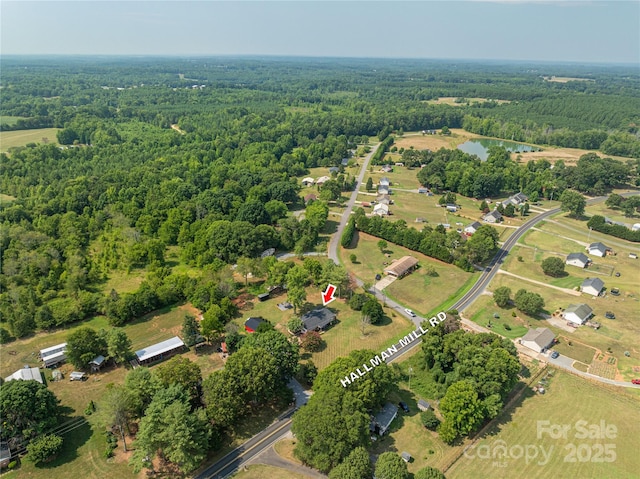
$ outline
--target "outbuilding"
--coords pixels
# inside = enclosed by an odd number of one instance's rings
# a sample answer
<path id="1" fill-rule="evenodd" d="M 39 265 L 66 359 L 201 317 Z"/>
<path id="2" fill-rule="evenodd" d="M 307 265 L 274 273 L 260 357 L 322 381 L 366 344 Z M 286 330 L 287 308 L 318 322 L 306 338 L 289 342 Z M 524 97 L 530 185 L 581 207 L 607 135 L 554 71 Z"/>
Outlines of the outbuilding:
<path id="1" fill-rule="evenodd" d="M 57 345 L 53 346 L 40 350 L 40 357 L 43 362 L 44 367 L 47 368 L 58 364 L 66 360 L 66 351 L 67 343 L 62 343 Z"/>
<path id="2" fill-rule="evenodd" d="M 178 337 L 176 336 L 169 339 L 145 348 L 135 352 L 139 365 L 146 365 L 169 358 L 185 349 L 185 343 Z"/>
<path id="3" fill-rule="evenodd" d="M 42 384 L 44 384 L 39 368 L 31 367 L 26 364 L 23 368 L 18 370 L 11 375 L 5 378 L 4 381 L 7 382 L 14 380 L 34 380 Z"/>
<path id="4" fill-rule="evenodd" d="M 249 317 L 245 322 L 245 331 L 250 332 L 248 333 L 253 333 L 258 330 L 259 325 L 265 322 L 265 319 L 261 317 Z"/>
<path id="5" fill-rule="evenodd" d="M 420 399 L 417 404 L 419 410 L 424 411 L 430 410 L 431 406 L 426 400 Z"/>
<path id="6" fill-rule="evenodd" d="M 591 243 L 587 248 L 588 252 L 593 255 L 595 256 L 602 257 L 606 256 L 611 250 L 611 248 L 607 247 L 607 246 L 600 242 L 594 242 L 596 243 Z"/>
<path id="7" fill-rule="evenodd" d="M 392 402 L 387 402 L 380 411 L 371 418 L 370 431 L 381 436 L 385 434 L 388 430 L 393 420 L 397 417 L 398 411 L 398 407 L 391 403 Z"/>
<path id="8" fill-rule="evenodd" d="M 418 259 L 411 256 L 405 256 L 397 260 L 396 260 L 384 270 L 385 274 L 399 278 L 400 278 L 408 274 L 418 267 Z"/>

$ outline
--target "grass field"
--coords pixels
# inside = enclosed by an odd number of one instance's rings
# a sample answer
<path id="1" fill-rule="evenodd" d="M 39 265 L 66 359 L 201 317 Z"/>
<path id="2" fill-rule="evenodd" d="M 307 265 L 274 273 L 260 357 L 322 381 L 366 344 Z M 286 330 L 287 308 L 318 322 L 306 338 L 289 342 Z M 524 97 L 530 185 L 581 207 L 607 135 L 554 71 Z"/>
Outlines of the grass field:
<path id="1" fill-rule="evenodd" d="M 364 281 L 373 283 L 376 274 L 382 274 L 386 263 L 406 255 L 411 255 L 419 259 L 421 266 L 430 265 L 436 270 L 438 276 L 432 277 L 426 275 L 425 268 L 421 268 L 406 277 L 395 281 L 384 290 L 389 297 L 421 314 L 427 314 L 459 291 L 473 275 L 453 266 L 433 259 L 421 254 L 396 245 L 390 244 L 386 250 L 392 257 L 386 258 L 377 246 L 378 238 L 362 233 L 356 233 L 358 240 L 356 248 L 340 249 L 341 258 L 346 267 L 358 277 Z M 351 263 L 348 258 L 352 253 L 357 255 L 357 264 Z"/>
<path id="2" fill-rule="evenodd" d="M 587 207 L 586 206 L 585 213 L 586 216 L 600 215 L 609 218 L 614 221 L 617 221 L 625 223 L 630 226 L 636 223 L 640 222 L 640 215 L 636 214 L 632 217 L 626 217 L 623 212 L 619 209 L 614 209 L 608 208 L 604 201 Z"/>
<path id="3" fill-rule="evenodd" d="M 0 205 L 6 205 L 12 203 L 16 198 L 12 196 L 0 193 Z"/>
<path id="4" fill-rule="evenodd" d="M 484 103 L 489 101 L 493 101 L 499 104 L 511 103 L 507 100 L 491 100 L 486 98 L 474 97 L 469 97 L 471 98 L 464 97 L 465 102 L 455 102 L 460 97 L 441 97 L 434 100 L 427 100 L 426 103 L 433 104 L 444 104 L 452 106 L 464 106 L 468 104 L 479 103 Z"/>
<path id="5" fill-rule="evenodd" d="M 512 407 L 500 416 L 497 424 L 491 429 L 446 472 L 446 476 L 451 479 L 511 477 L 526 477 L 530 479 L 563 478 L 583 478 L 626 479 L 637 478 L 640 467 L 640 457 L 637 453 L 637 426 L 640 421 L 640 400 L 622 390 L 592 383 L 563 372 L 557 371 L 546 388 L 546 395 L 537 395 L 530 390 Z M 615 437 L 599 439 L 577 437 L 576 421 L 585 420 L 588 426 L 597 425 L 602 421 L 616 430 Z M 554 439 L 542 431 L 538 434 L 538 421 L 548 421 L 548 425 L 568 425 L 566 438 Z M 607 447 L 616 453 L 612 463 L 601 460 L 606 456 L 598 455 L 599 445 L 612 444 Z M 506 447 L 507 455 L 503 459 L 492 454 L 500 451 L 499 444 Z M 571 444 L 578 448 L 579 454 L 571 456 Z M 530 450 L 529 459 L 519 452 Z M 534 447 L 538 456 L 532 459 Z M 540 451 L 543 446 L 546 456 Z M 573 457 L 577 461 L 569 462 Z"/>
<path id="6" fill-rule="evenodd" d="M 57 128 L 45 128 L 43 129 L 24 130 L 12 131 L 4 131 L 0 132 L 0 152 L 5 152 L 13 147 L 24 146 L 29 143 L 43 143 L 46 137 L 48 143 L 57 144 L 56 134 L 59 129 Z"/>
<path id="7" fill-rule="evenodd" d="M 528 330 L 524 321 L 518 317 L 512 317 L 512 311 L 516 311 L 514 306 L 510 306 L 506 308 L 500 308 L 494 302 L 492 296 L 487 295 L 483 295 L 474 302 L 470 307 L 465 310 L 465 315 L 478 324 L 488 328 L 500 335 L 513 339 L 523 336 Z M 498 314 L 499 318 L 495 318 L 493 314 Z M 508 326 L 509 330 L 504 326 Z"/>
<path id="8" fill-rule="evenodd" d="M 466 131 L 462 129 L 451 129 L 451 135 L 423 135 L 419 132 L 405 133 L 404 137 L 396 137 L 394 145 L 398 147 L 398 149 L 403 148 L 408 149 L 412 146 L 417 150 L 429 149 L 435 151 L 441 148 L 454 149 L 460 144 L 472 138 L 482 138 L 481 136 Z"/>
<path id="9" fill-rule="evenodd" d="M 12 125 L 16 124 L 18 120 L 22 119 L 26 119 L 28 117 L 15 116 L 1 115 L 0 118 L 0 124 Z"/>
<path id="10" fill-rule="evenodd" d="M 308 479 L 310 476 L 299 474 L 272 466 L 260 464 L 255 465 L 251 465 L 247 467 L 242 471 L 232 476 L 235 479 L 281 479 L 286 477 L 288 479 Z"/>

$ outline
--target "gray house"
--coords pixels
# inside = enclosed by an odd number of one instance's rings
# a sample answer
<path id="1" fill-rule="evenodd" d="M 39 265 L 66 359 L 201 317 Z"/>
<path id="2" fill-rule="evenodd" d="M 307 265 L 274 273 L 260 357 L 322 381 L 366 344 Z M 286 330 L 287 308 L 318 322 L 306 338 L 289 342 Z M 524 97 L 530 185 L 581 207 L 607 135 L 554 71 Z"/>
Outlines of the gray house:
<path id="1" fill-rule="evenodd" d="M 522 345 L 537 352 L 542 352 L 551 345 L 552 345 L 555 337 L 554 333 L 549 328 L 538 328 L 534 329 L 531 329 L 522 337 L 520 341 Z"/>
<path id="2" fill-rule="evenodd" d="M 398 411 L 398 407 L 391 403 L 387 402 L 380 411 L 371 418 L 370 431 L 381 436 L 385 434 L 388 430 L 392 422 L 396 418 Z"/>
<path id="3" fill-rule="evenodd" d="M 327 308 L 317 308 L 305 314 L 300 318 L 304 324 L 304 328 L 308 331 L 319 331 L 325 329 L 336 320 L 336 314 Z"/>
<path id="4" fill-rule="evenodd" d="M 581 286 L 581 290 L 583 293 L 590 294 L 594 296 L 599 296 L 601 292 L 604 287 L 604 284 L 602 280 L 598 278 L 586 278 L 583 282 Z"/>
<path id="5" fill-rule="evenodd" d="M 581 268 L 585 268 L 589 264 L 590 260 L 584 253 L 572 253 L 567 256 L 566 260 L 566 264 L 569 265 L 576 266 Z"/>
<path id="6" fill-rule="evenodd" d="M 496 223 L 501 222 L 503 218 L 502 214 L 498 211 L 494 210 L 484 215 L 483 220 L 488 223 Z"/>

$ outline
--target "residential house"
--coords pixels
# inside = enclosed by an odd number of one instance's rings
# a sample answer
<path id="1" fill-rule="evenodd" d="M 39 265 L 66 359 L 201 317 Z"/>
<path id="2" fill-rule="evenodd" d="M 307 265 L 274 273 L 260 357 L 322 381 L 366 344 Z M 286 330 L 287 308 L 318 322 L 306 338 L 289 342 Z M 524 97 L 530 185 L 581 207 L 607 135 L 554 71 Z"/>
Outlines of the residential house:
<path id="1" fill-rule="evenodd" d="M 393 172 L 393 167 L 389 165 L 384 165 L 381 169 L 384 173 L 388 173 Z"/>
<path id="2" fill-rule="evenodd" d="M 568 306 L 565 310 L 562 315 L 564 319 L 573 323 L 580 325 L 584 324 L 593 314 L 593 309 L 586 304 L 582 303 L 583 304 L 572 304 Z"/>
<path id="3" fill-rule="evenodd" d="M 145 348 L 137 351 L 135 353 L 137 360 L 140 365 L 148 365 L 155 362 L 169 358 L 185 349 L 185 343 L 178 337 L 176 336 L 169 339 Z"/>
<path id="4" fill-rule="evenodd" d="M 445 206 L 448 212 L 453 212 L 453 213 L 457 212 L 458 208 L 458 206 L 454 204 L 446 204 Z"/>
<path id="5" fill-rule="evenodd" d="M 517 207 L 523 204 L 528 200 L 528 196 L 527 196 L 521 192 L 518 193 L 510 197 L 502 203 L 506 208 L 506 205 L 511 204 L 515 207 Z"/>
<path id="6" fill-rule="evenodd" d="M 50 367 L 65 361 L 66 359 L 66 349 L 67 343 L 63 343 L 47 348 L 40 350 L 40 358 L 46 368 Z"/>
<path id="7" fill-rule="evenodd" d="M 388 430 L 393 420 L 397 417 L 398 411 L 398 407 L 391 403 L 387 402 L 380 411 L 371 418 L 370 431 L 381 436 L 385 434 Z"/>
<path id="8" fill-rule="evenodd" d="M 250 333 L 254 333 L 258 328 L 261 323 L 265 322 L 265 319 L 261 317 L 249 317 L 245 322 L 244 326 L 246 331 Z"/>
<path id="9" fill-rule="evenodd" d="M 540 327 L 542 328 L 531 329 L 522 337 L 520 341 L 522 345 L 537 352 L 542 352 L 553 344 L 555 337 L 553 332 L 549 328 Z"/>
<path id="10" fill-rule="evenodd" d="M 587 248 L 588 253 L 594 255 L 594 256 L 603 257 L 610 253 L 611 249 L 600 242 L 594 242 L 596 243 L 591 243 Z"/>
<path id="11" fill-rule="evenodd" d="M 377 190 L 378 195 L 388 195 L 390 194 L 390 190 L 388 186 L 379 186 Z"/>
<path id="12" fill-rule="evenodd" d="M 339 167 L 334 166 L 329 168 L 329 173 L 332 174 L 337 174 L 339 171 Z"/>
<path id="13" fill-rule="evenodd" d="M 373 210 L 373 214 L 380 216 L 386 216 L 390 214 L 389 207 L 387 204 L 382 203 L 378 203 L 374 206 Z"/>
<path id="14" fill-rule="evenodd" d="M 424 411 L 426 411 L 430 409 L 431 407 L 431 405 L 426 401 L 422 399 L 419 399 L 417 405 L 419 410 Z"/>
<path id="15" fill-rule="evenodd" d="M 311 193 L 306 195 L 305 194 L 304 199 L 305 204 L 306 206 L 309 202 L 317 200 L 317 195 Z"/>
<path id="16" fill-rule="evenodd" d="M 386 177 L 382 177 L 379 182 L 379 186 L 384 186 L 389 187 L 391 183 L 389 179 Z"/>
<path id="17" fill-rule="evenodd" d="M 497 223 L 502 222 L 503 218 L 502 214 L 498 211 L 494 210 L 489 213 L 483 216 L 483 220 L 488 223 Z"/>
<path id="18" fill-rule="evenodd" d="M 348 166 L 349 160 L 349 158 L 343 158 L 341 161 L 341 165 L 344 166 Z"/>
<path id="19" fill-rule="evenodd" d="M 9 376 L 4 379 L 5 383 L 13 380 L 34 380 L 42 384 L 44 384 L 39 368 L 30 367 L 26 364 L 23 368 L 18 370 Z"/>
<path id="20" fill-rule="evenodd" d="M 336 320 L 336 314 L 327 308 L 317 308 L 305 314 L 301 317 L 305 330 L 310 331 L 317 331 L 324 330 Z"/>
<path id="21" fill-rule="evenodd" d="M 316 185 L 320 186 L 331 179 L 329 176 L 322 176 L 315 181 Z"/>
<path id="22" fill-rule="evenodd" d="M 568 255 L 565 264 L 574 266 L 584 268 L 590 263 L 590 259 L 583 253 L 572 253 Z"/>
<path id="23" fill-rule="evenodd" d="M 418 265 L 418 259 L 411 256 L 405 256 L 401 258 L 392 262 L 384 271 L 385 274 L 399 278 L 401 278 L 416 269 Z"/>
<path id="24" fill-rule="evenodd" d="M 376 201 L 377 203 L 389 205 L 393 202 L 392 201 L 389 194 L 381 194 L 377 196 Z"/>
<path id="25" fill-rule="evenodd" d="M 476 221 L 466 226 L 463 231 L 468 236 L 472 236 L 482 225 L 478 222 Z"/>
<path id="26" fill-rule="evenodd" d="M 308 186 L 312 186 L 314 184 L 315 180 L 311 177 L 307 177 L 302 179 L 302 185 L 306 187 Z"/>
<path id="27" fill-rule="evenodd" d="M 583 293 L 590 294 L 594 296 L 599 296 L 599 295 L 604 287 L 604 284 L 602 280 L 598 278 L 586 278 L 583 282 L 581 286 L 581 290 Z"/>

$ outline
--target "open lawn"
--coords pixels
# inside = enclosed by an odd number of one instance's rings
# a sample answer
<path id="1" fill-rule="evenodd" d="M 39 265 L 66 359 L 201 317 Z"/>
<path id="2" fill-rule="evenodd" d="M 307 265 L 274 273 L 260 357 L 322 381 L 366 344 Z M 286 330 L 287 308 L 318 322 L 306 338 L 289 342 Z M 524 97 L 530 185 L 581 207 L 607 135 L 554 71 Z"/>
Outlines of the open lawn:
<path id="1" fill-rule="evenodd" d="M 24 130 L 12 131 L 4 131 L 0 132 L 0 151 L 5 152 L 13 147 L 24 146 L 30 143 L 46 143 L 57 144 L 56 132 L 60 129 L 56 128 L 45 128 L 43 129 Z"/>
<path id="2" fill-rule="evenodd" d="M 404 137 L 396 137 L 394 145 L 399 149 L 403 147 L 408 150 L 412 145 L 417 150 L 429 149 L 435 151 L 441 148 L 454 149 L 460 144 L 472 138 L 482 138 L 481 136 L 466 131 L 462 129 L 451 129 L 451 135 L 423 135 L 419 132 L 405 133 Z"/>
<path id="3" fill-rule="evenodd" d="M 633 217 L 626 217 L 623 212 L 623 211 L 617 208 L 613 209 L 607 207 L 604 201 L 596 204 L 586 207 L 585 212 L 586 216 L 600 215 L 610 219 L 613 221 L 625 223 L 629 228 L 635 223 L 640 223 L 640 214 L 636 213 Z"/>
<path id="4" fill-rule="evenodd" d="M 0 205 L 6 205 L 12 203 L 16 198 L 12 196 L 0 193 Z"/>
<path id="5" fill-rule="evenodd" d="M 545 479 L 550 477 L 620 479 L 636 478 L 640 469 L 640 457 L 637 453 L 637 425 L 640 421 L 640 400 L 620 388 L 615 388 L 593 383 L 563 372 L 555 371 L 555 375 L 546 386 L 547 394 L 537 395 L 529 389 L 514 406 L 500 415 L 497 423 L 445 473 L 449 479 L 512 477 L 520 477 Z M 610 438 L 580 438 L 576 425 L 577 421 L 585 421 L 585 426 L 600 425 L 602 420 L 609 427 Z M 537 429 L 551 425 L 568 425 L 566 437 L 553 438 L 546 431 Z M 495 456 L 504 451 L 507 455 Z"/>
<path id="6" fill-rule="evenodd" d="M 21 119 L 25 119 L 28 117 L 17 116 L 1 115 L 0 118 L 0 124 L 13 125 L 14 125 Z"/>
<path id="7" fill-rule="evenodd" d="M 340 252 L 343 264 L 358 277 L 364 281 L 373 283 L 376 274 L 382 274 L 386 263 L 406 255 L 410 255 L 418 258 L 422 267 L 405 277 L 395 281 L 383 291 L 389 297 L 421 314 L 427 315 L 427 313 L 437 308 L 445 301 L 458 293 L 469 282 L 473 275 L 451 265 L 433 259 L 421 254 L 393 244 L 388 245 L 386 252 L 391 257 L 386 257 L 377 247 L 378 238 L 357 231 L 358 242 L 355 248 L 346 249 L 340 248 Z M 432 267 L 438 275 L 433 277 L 426 274 L 426 264 Z M 349 261 L 350 254 L 356 254 L 358 261 L 354 264 Z"/>
<path id="8" fill-rule="evenodd" d="M 232 476 L 235 479 L 281 479 L 286 477 L 288 479 L 308 479 L 310 476 L 298 474 L 293 472 L 278 468 L 274 466 L 259 464 L 249 466 L 244 470 Z"/>
<path id="9" fill-rule="evenodd" d="M 465 311 L 465 316 L 469 317 L 474 322 L 491 330 L 500 335 L 513 339 L 523 336 L 528 330 L 523 320 L 518 317 L 513 317 L 511 312 L 517 310 L 512 305 L 504 309 L 497 306 L 490 295 L 484 295 L 479 298 L 469 307 Z M 500 318 L 495 318 L 493 314 L 497 314 Z"/>

